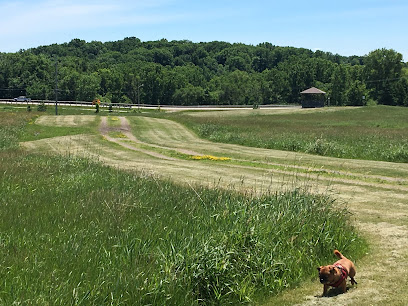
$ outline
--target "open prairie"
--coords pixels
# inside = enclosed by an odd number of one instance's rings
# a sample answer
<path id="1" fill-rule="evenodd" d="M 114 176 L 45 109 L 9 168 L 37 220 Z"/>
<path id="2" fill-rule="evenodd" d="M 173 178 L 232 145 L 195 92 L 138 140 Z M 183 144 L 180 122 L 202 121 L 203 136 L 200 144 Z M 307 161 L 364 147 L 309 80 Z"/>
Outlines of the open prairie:
<path id="1" fill-rule="evenodd" d="M 198 183 L 215 187 L 236 188 L 262 193 L 281 189 L 286 186 L 307 186 L 309 190 L 332 194 L 340 200 L 340 205 L 346 205 L 352 214 L 353 222 L 368 240 L 371 247 L 366 256 L 356 263 L 358 286 L 350 289 L 347 293 L 325 298 L 317 298 L 321 293 L 322 287 L 316 279 L 297 288 L 287 291 L 265 303 L 270 305 L 299 304 L 324 305 L 329 304 L 352 305 L 373 305 L 378 304 L 401 305 L 408 303 L 407 291 L 408 285 L 408 164 L 379 161 L 335 158 L 302 153 L 250 147 L 234 144 L 219 143 L 201 139 L 180 123 L 168 119 L 140 116 L 128 117 L 120 116 L 98 116 L 80 117 L 79 121 L 69 116 L 40 116 L 34 124 L 49 126 L 59 126 L 77 128 L 83 124 L 93 123 L 98 125 L 98 132 L 46 138 L 22 142 L 21 146 L 32 152 L 87 157 L 120 169 L 141 171 L 161 177 L 168 178 L 187 185 Z"/>

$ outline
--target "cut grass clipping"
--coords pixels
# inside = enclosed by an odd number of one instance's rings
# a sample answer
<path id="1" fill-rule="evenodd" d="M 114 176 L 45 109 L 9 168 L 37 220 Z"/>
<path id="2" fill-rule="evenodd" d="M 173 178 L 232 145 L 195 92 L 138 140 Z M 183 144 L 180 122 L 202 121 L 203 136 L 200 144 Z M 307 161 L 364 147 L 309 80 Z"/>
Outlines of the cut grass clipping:
<path id="1" fill-rule="evenodd" d="M 240 195 L 229 191 L 199 187 L 189 188 L 137 174 L 132 174 L 78 159 L 24 155 L 14 151 L 3 151 L 0 155 L 0 275 L 1 282 L 0 304 L 10 305 L 14 303 L 33 304 L 121 304 L 186 305 L 258 301 L 315 275 L 315 267 L 332 258 L 333 249 L 337 248 L 352 258 L 360 254 L 362 242 L 350 224 L 347 211 L 336 209 L 332 199 L 324 195 L 314 195 L 299 189 L 260 197 Z"/>

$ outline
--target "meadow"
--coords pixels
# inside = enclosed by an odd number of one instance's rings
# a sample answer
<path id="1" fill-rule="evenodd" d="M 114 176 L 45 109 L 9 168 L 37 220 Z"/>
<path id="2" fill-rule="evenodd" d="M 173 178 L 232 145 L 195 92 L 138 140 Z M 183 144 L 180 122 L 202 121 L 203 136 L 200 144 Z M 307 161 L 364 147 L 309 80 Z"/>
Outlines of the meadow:
<path id="1" fill-rule="evenodd" d="M 180 122 L 191 128 L 201 137 L 216 142 L 231 143 L 254 147 L 292 151 L 341 158 L 384 161 L 408 163 L 408 107 L 372 106 L 372 107 L 350 108 L 330 108 L 306 110 L 301 112 L 256 110 L 228 112 L 190 112 L 173 114 L 171 118 Z"/>
<path id="2" fill-rule="evenodd" d="M 184 185 L 140 171 L 127 171 L 103 165 L 98 161 L 69 156 L 42 155 L 23 151 L 17 146 L 19 141 L 61 136 L 65 134 L 95 133 L 95 122 L 76 128 L 36 126 L 33 120 L 40 114 L 9 110 L 0 112 L 0 252 L 0 304 L 7 304 L 125 304 L 184 305 L 241 303 L 265 300 L 272 295 L 298 285 L 314 276 L 317 265 L 332 259 L 332 250 L 337 247 L 353 258 L 359 258 L 367 250 L 366 243 L 353 226 L 350 213 L 329 194 L 313 193 L 306 189 L 294 186 L 263 194 L 208 187 L 196 184 Z"/>

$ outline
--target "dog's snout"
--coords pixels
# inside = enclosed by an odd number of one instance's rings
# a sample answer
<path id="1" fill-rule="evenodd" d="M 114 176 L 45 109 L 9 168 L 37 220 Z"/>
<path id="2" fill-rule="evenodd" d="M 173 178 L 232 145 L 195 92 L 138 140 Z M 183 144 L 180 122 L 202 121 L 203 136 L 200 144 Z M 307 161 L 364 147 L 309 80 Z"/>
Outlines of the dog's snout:
<path id="1" fill-rule="evenodd" d="M 327 282 L 327 277 L 323 276 L 320 276 L 320 282 L 323 284 Z"/>

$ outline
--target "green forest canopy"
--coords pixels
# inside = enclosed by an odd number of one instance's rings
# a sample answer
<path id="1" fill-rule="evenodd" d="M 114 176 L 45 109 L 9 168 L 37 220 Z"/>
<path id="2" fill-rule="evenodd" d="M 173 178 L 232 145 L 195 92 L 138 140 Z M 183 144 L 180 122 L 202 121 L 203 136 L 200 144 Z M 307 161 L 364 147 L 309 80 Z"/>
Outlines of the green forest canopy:
<path id="1" fill-rule="evenodd" d="M 370 98 L 380 104 L 408 106 L 408 65 L 402 61 L 402 55 L 391 49 L 377 49 L 364 56 L 342 56 L 328 52 L 318 51 L 314 52 L 308 49 L 276 46 L 269 43 L 262 43 L 255 46 L 238 43 L 233 44 L 219 41 L 195 43 L 186 40 L 180 41 L 161 40 L 144 42 L 134 37 L 129 37 L 122 40 L 104 43 L 97 41 L 88 42 L 78 39 L 74 39 L 67 43 L 39 47 L 12 53 L 0 53 L 0 98 L 12 98 L 23 93 L 35 100 L 53 99 L 55 95 L 56 62 L 58 65 L 58 100 L 92 101 L 95 97 L 106 103 L 137 103 L 171 105 L 251 105 L 300 103 L 300 91 L 314 86 L 326 91 L 331 105 L 365 105 Z"/>

